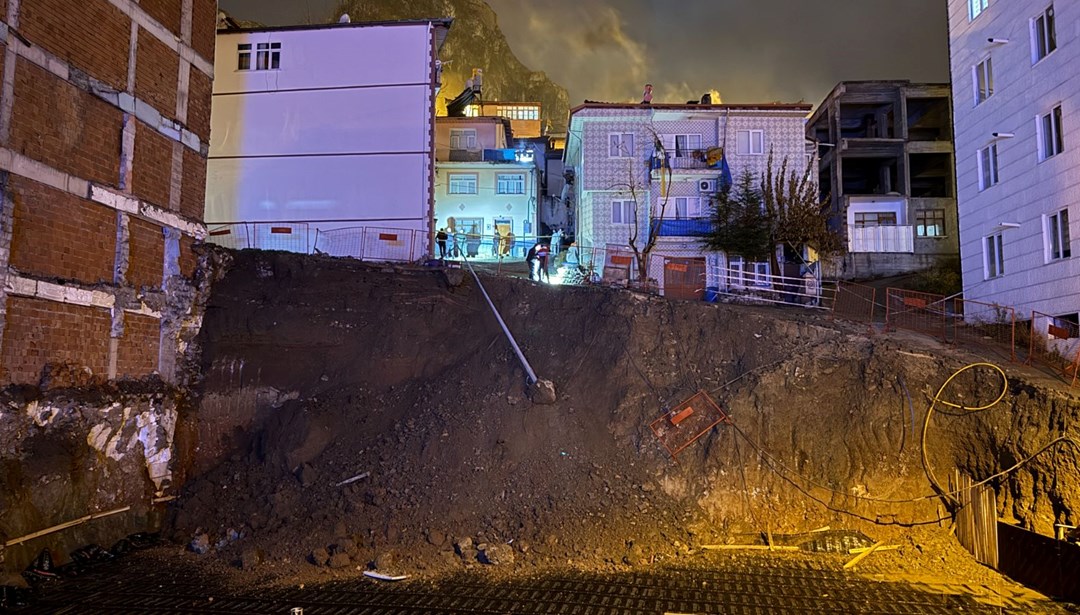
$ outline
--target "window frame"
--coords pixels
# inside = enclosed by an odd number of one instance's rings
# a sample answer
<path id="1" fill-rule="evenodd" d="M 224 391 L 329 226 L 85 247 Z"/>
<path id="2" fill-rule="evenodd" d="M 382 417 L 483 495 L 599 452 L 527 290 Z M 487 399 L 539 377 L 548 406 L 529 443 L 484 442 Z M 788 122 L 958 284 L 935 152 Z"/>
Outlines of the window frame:
<path id="1" fill-rule="evenodd" d="M 765 154 L 764 139 L 764 129 L 746 129 L 736 131 L 736 153 L 739 155 L 749 155 L 756 156 Z M 754 151 L 754 137 L 758 136 L 758 144 L 760 151 Z M 746 151 L 743 151 L 743 143 L 742 136 L 746 134 Z"/>
<path id="2" fill-rule="evenodd" d="M 916 209 L 914 217 L 916 237 L 931 238 L 941 238 L 947 236 L 946 227 L 946 210 L 943 208 L 928 208 L 924 209 Z M 930 232 L 933 228 L 934 232 Z"/>
<path id="3" fill-rule="evenodd" d="M 524 195 L 526 191 L 525 173 L 496 173 L 496 194 L 503 195 Z M 504 178 L 508 185 L 511 180 L 515 185 L 520 184 L 520 191 L 514 191 L 504 190 Z M 512 180 L 508 178 L 513 178 Z"/>
<path id="4" fill-rule="evenodd" d="M 898 226 L 899 217 L 895 211 L 857 211 L 853 213 L 853 223 L 855 227 L 860 228 L 885 227 L 893 227 Z M 892 222 L 883 224 L 880 219 L 883 216 L 887 218 L 891 216 Z M 866 217 L 873 216 L 875 224 L 867 224 Z M 859 217 L 865 218 L 861 221 Z"/>
<path id="5" fill-rule="evenodd" d="M 1044 223 L 1043 227 L 1044 235 L 1045 263 L 1055 262 L 1071 258 L 1071 238 L 1069 228 L 1069 221 L 1068 208 L 1066 207 L 1044 217 Z"/>
<path id="6" fill-rule="evenodd" d="M 612 132 L 608 134 L 607 146 L 608 152 L 608 157 L 614 159 L 620 159 L 633 158 L 635 154 L 636 141 L 634 132 Z M 628 136 L 630 143 L 627 149 L 624 142 Z M 618 154 L 612 154 L 614 150 Z"/>
<path id="7" fill-rule="evenodd" d="M 1037 64 L 1057 50 L 1056 31 L 1056 17 L 1053 2 L 1037 15 L 1029 20 L 1032 65 Z"/>
<path id="8" fill-rule="evenodd" d="M 447 174 L 447 194 L 454 195 L 474 195 L 478 194 L 478 173 L 472 173 L 452 172 Z M 467 178 L 472 182 L 466 181 L 466 183 L 471 183 L 472 188 L 471 191 L 465 190 L 455 190 L 455 180 L 461 181 Z"/>
<path id="9" fill-rule="evenodd" d="M 974 20 L 989 8 L 989 0 L 968 0 L 969 18 L 969 22 Z"/>
<path id="10" fill-rule="evenodd" d="M 473 128 L 450 128 L 450 150 L 459 150 L 474 151 L 478 149 L 477 129 Z M 462 137 L 466 137 L 466 147 L 460 147 L 460 141 Z M 455 138 L 457 138 L 459 147 L 455 147 Z M 468 145 L 471 140 L 471 146 Z"/>
<path id="11" fill-rule="evenodd" d="M 632 199 L 624 199 L 622 200 L 614 200 L 611 202 L 612 206 L 611 211 L 611 223 L 614 225 L 633 225 L 634 211 L 637 206 L 636 202 Z"/>
<path id="12" fill-rule="evenodd" d="M 1036 115 L 1036 132 L 1039 163 L 1064 153 L 1064 126 L 1062 106 L 1059 102 L 1048 113 Z"/>
<path id="13" fill-rule="evenodd" d="M 674 203 L 674 219 L 679 220 L 699 219 L 705 217 L 705 213 L 702 204 L 703 199 L 699 196 L 680 196 L 678 197 L 673 197 Z M 697 213 L 691 213 L 691 208 L 690 206 L 692 202 L 697 204 L 694 210 Z M 680 214 L 679 201 L 683 201 L 682 215 Z"/>
<path id="14" fill-rule="evenodd" d="M 251 43 L 237 43 L 237 71 L 248 71 L 252 70 L 251 64 L 253 48 Z"/>
<path id="15" fill-rule="evenodd" d="M 674 145 L 674 151 L 673 156 L 677 158 L 687 158 L 691 157 L 694 151 L 701 150 L 703 141 L 701 133 L 680 133 L 672 135 L 672 141 Z M 680 151 L 679 142 L 680 136 L 688 143 L 685 147 L 685 151 Z M 697 141 L 697 147 L 694 147 L 689 144 L 691 137 L 695 137 Z"/>
<path id="16" fill-rule="evenodd" d="M 998 184 L 1000 180 L 998 155 L 997 148 L 997 143 L 992 143 L 979 149 L 977 155 L 978 184 L 979 192 L 985 191 L 991 187 Z"/>
<path id="17" fill-rule="evenodd" d="M 974 108 L 985 102 L 993 96 L 994 90 L 992 56 L 986 56 L 983 60 L 976 64 L 972 67 Z"/>
<path id="18" fill-rule="evenodd" d="M 983 243 L 984 279 L 988 280 L 1003 277 L 1005 273 L 1003 249 L 1003 234 L 1000 232 L 983 237 Z"/>

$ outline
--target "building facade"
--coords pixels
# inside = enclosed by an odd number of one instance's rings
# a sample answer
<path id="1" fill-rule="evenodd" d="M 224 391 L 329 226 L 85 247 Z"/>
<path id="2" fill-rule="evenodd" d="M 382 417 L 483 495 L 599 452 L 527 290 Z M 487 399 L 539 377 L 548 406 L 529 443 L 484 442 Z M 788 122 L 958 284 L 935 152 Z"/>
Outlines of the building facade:
<path id="1" fill-rule="evenodd" d="M 203 212 L 217 5 L 213 0 L 143 2 L 27 0 L 5 3 L 0 43 L 4 79 L 0 94 L 0 163 L 3 197 L 0 219 L 0 383 L 38 383 L 47 370 L 63 365 L 95 378 L 143 377 L 155 373 L 172 382 L 185 339 L 199 329 L 192 315 L 192 281 L 197 263 L 191 246 L 205 235 Z"/>
<path id="2" fill-rule="evenodd" d="M 451 236 L 451 256 L 458 257 L 462 251 L 468 257 L 490 258 L 499 256 L 498 238 L 507 238 L 512 234 L 515 239 L 512 248 L 505 239 L 502 245 L 503 256 L 521 257 L 530 246 L 524 244 L 536 237 L 539 176 L 535 149 L 527 147 L 514 147 L 509 121 L 499 117 L 440 117 L 437 121 L 437 140 L 435 228 L 445 228 Z"/>
<path id="3" fill-rule="evenodd" d="M 207 219 L 210 224 L 240 222 L 304 222 L 306 229 L 330 230 L 344 226 L 364 225 L 416 231 L 429 238 L 434 207 L 435 103 L 440 77 L 438 54 L 451 20 L 415 20 L 373 23 L 339 23 L 316 26 L 221 30 L 218 34 L 213 99 L 213 129 L 208 168 Z M 413 244 L 413 259 L 431 250 L 430 240 Z M 281 225 L 255 226 L 268 234 Z M 270 235 L 253 239 L 256 248 L 261 240 L 272 241 Z"/>
<path id="4" fill-rule="evenodd" d="M 957 257 L 959 241 L 956 208 L 949 84 L 914 84 L 907 81 L 864 81 L 839 83 L 814 112 L 807 126 L 807 136 L 818 148 L 819 186 L 823 197 L 830 199 L 831 225 L 847 239 L 847 254 L 834 261 L 832 276 L 846 279 L 888 276 L 924 270 Z"/>
<path id="5" fill-rule="evenodd" d="M 656 223 L 659 235 L 653 255 L 670 257 L 673 271 L 717 279 L 730 277 L 715 271 L 745 271 L 751 285 L 770 273 L 767 262 L 744 262 L 738 255 L 706 254 L 701 249 L 701 236 L 709 231 L 709 200 L 717 191 L 721 173 L 715 161 L 719 150 L 736 178 L 746 169 L 760 178 L 765 173 L 771 152 L 776 169 L 786 160 L 790 171 L 802 177 L 809 165 L 805 144 L 805 119 L 812 107 L 802 104 L 728 105 L 652 105 L 587 103 L 572 110 L 565 159 L 575 211 L 575 237 L 579 248 L 588 251 L 630 251 L 629 239 L 637 225 L 637 246 L 643 246 L 651 225 Z M 666 150 L 671 171 L 670 186 L 662 179 L 656 163 L 658 149 Z M 649 272 L 662 291 L 670 268 Z M 600 273 L 601 259 L 596 258 L 593 267 Z"/>
<path id="6" fill-rule="evenodd" d="M 468 106 L 465 111 L 466 115 L 470 117 L 481 117 L 485 116 L 500 117 L 510 120 L 512 132 L 516 138 L 536 138 L 544 135 L 541 119 L 541 104 L 537 102 L 516 102 L 482 101 Z"/>
<path id="7" fill-rule="evenodd" d="M 1077 207 L 1080 202 L 1080 132 L 1076 131 L 1080 110 L 1080 40 L 1080 3 L 1044 0 L 951 0 L 948 5 L 955 122 L 956 157 L 964 299 L 1015 306 L 1018 318 L 1030 318 L 1032 311 L 1075 319 L 1080 306 L 1080 259 L 1072 255 L 1071 245 L 1080 232 Z"/>

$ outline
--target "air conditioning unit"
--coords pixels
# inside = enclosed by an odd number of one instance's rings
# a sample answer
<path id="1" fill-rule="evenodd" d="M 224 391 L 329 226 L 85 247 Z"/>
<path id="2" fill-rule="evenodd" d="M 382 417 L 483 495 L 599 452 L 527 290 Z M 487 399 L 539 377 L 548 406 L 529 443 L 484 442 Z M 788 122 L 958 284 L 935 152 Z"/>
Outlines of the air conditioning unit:
<path id="1" fill-rule="evenodd" d="M 699 181 L 699 192 L 704 193 L 711 194 L 717 191 L 717 179 L 703 179 Z"/>

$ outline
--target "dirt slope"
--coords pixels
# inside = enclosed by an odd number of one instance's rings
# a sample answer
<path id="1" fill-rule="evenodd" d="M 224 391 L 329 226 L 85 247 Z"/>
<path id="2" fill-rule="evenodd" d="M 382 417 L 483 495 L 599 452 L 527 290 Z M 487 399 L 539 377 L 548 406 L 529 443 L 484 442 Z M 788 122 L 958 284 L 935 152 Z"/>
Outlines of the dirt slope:
<path id="1" fill-rule="evenodd" d="M 185 470 L 191 480 L 171 512 L 169 532 L 181 542 L 205 532 L 218 558 L 285 575 L 303 568 L 312 551 L 350 569 L 376 562 L 383 571 L 436 572 L 474 563 L 478 545 L 508 545 L 487 555 L 517 567 L 575 563 L 590 566 L 620 566 L 670 558 L 708 543 L 752 540 L 743 534 L 804 532 L 823 526 L 861 530 L 873 538 L 902 541 L 897 563 L 932 549 L 932 565 L 973 576 L 986 574 L 963 557 L 936 521 L 945 511 L 936 500 L 901 503 L 868 502 L 865 497 L 906 499 L 931 492 L 919 460 L 918 436 L 929 397 L 952 371 L 977 358 L 916 338 L 869 336 L 866 329 L 802 311 L 678 302 L 609 289 L 549 287 L 506 277 L 484 277 L 485 285 L 539 375 L 555 382 L 560 399 L 553 405 L 533 405 L 525 395 L 524 375 L 472 279 L 455 271 L 394 267 L 276 253 L 243 252 L 219 259 L 228 270 L 208 305 L 201 341 L 205 376 L 198 427 L 183 436 L 194 461 Z M 939 477 L 957 466 L 980 478 L 1034 451 L 1078 417 L 1078 404 L 1013 372 L 1010 393 L 1001 409 L 966 417 L 937 416 L 929 446 Z M 998 491 L 1003 510 L 1036 527 L 1074 516 L 1076 465 L 1072 457 L 1048 455 Z M 673 461 L 648 427 L 650 422 L 699 390 L 706 390 L 731 413 L 737 427 L 720 424 Z M 972 370 L 949 391 L 970 406 L 997 396 L 1001 381 L 990 370 Z M 338 483 L 366 472 L 368 476 L 338 487 Z M 474 546 L 454 549 L 466 537 Z"/>

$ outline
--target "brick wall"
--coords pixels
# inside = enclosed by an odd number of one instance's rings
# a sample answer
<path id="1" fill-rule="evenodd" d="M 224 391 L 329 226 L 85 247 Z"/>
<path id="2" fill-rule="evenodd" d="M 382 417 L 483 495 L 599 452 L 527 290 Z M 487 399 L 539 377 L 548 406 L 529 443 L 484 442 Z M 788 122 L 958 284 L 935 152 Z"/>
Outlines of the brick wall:
<path id="1" fill-rule="evenodd" d="M 205 59 L 213 62 L 216 36 L 217 0 L 194 0 L 193 5 L 192 48 Z"/>
<path id="2" fill-rule="evenodd" d="M 175 117 L 179 63 L 179 56 L 159 40 L 147 32 L 140 31 L 137 42 L 136 79 L 135 93 L 137 97 L 151 104 L 166 117 Z"/>
<path id="3" fill-rule="evenodd" d="M 117 377 L 125 377 L 138 378 L 149 375 L 157 369 L 160 340 L 160 321 L 156 318 L 138 314 L 126 313 L 124 317 L 124 334 L 119 341 L 117 359 Z"/>
<path id="4" fill-rule="evenodd" d="M 33 298 L 9 297 L 7 304 L 7 325 L 4 331 L 0 364 L 3 368 L 0 378 L 3 382 L 34 383 L 39 381 L 43 367 L 49 363 L 72 363 L 90 368 L 95 375 L 106 375 L 111 320 L 108 310 L 67 304 Z"/>
<path id="5" fill-rule="evenodd" d="M 194 276 L 197 263 L 197 258 L 193 250 L 194 240 L 189 237 L 185 236 L 180 238 L 179 245 L 180 249 L 179 260 L 179 264 L 181 275 L 189 279 Z"/>
<path id="6" fill-rule="evenodd" d="M 17 62 L 14 106 L 10 145 L 17 152 L 69 173 L 104 184 L 116 186 L 119 180 L 119 158 L 123 115 L 119 109 L 59 79 L 21 57 Z"/>
<path id="7" fill-rule="evenodd" d="M 170 188 L 171 184 L 173 142 L 148 125 L 138 122 L 135 134 L 135 153 L 132 170 L 132 192 L 141 199 L 167 209 L 169 205 Z"/>
<path id="8" fill-rule="evenodd" d="M 162 283 L 164 254 L 164 240 L 162 228 L 157 225 L 132 217 L 129 221 L 129 262 L 126 279 L 128 283 L 138 288 L 146 287 L 155 288 L 160 288 Z"/>
<path id="9" fill-rule="evenodd" d="M 183 163 L 183 179 L 181 199 L 181 214 L 196 219 L 202 220 L 204 215 L 206 183 L 206 159 L 185 147 Z"/>
<path id="10" fill-rule="evenodd" d="M 57 278 L 91 284 L 112 282 L 116 240 L 116 212 L 100 205 L 89 202 L 17 175 L 11 175 L 9 186 L 13 194 L 14 206 L 14 218 L 10 265 L 22 273 L 50 278 Z"/>
<path id="11" fill-rule="evenodd" d="M 139 6 L 157 21 L 167 28 L 179 38 L 181 34 L 181 29 L 182 3 L 175 0 L 140 0 Z"/>
<path id="12" fill-rule="evenodd" d="M 19 9 L 19 30 L 22 35 L 55 55 L 119 90 L 126 90 L 131 20 L 107 0 L 22 0 Z M 93 35 L 88 35 L 88 28 L 92 28 Z"/>
<path id="13" fill-rule="evenodd" d="M 188 128 L 203 140 L 209 139 L 212 86 L 211 78 L 194 68 L 190 72 L 189 95 L 187 118 Z"/>

